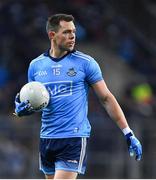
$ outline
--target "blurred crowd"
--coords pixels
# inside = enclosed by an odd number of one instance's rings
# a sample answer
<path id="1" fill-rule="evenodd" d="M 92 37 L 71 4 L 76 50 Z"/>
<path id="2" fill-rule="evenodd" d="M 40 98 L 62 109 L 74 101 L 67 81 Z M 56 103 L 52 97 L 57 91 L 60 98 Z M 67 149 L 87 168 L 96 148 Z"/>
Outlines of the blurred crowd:
<path id="1" fill-rule="evenodd" d="M 81 43 L 89 42 L 91 43 L 95 42 L 108 49 L 120 57 L 121 60 L 135 72 L 139 74 L 140 79 L 135 79 L 127 85 L 121 99 L 121 103 L 126 114 L 126 115 L 130 117 L 135 114 L 140 117 L 149 117 L 153 118 L 156 111 L 155 96 L 156 98 L 156 83 L 155 79 L 156 71 L 156 67 L 155 54 L 147 47 L 148 40 L 146 44 L 143 38 L 139 38 L 137 29 L 134 30 L 133 23 L 129 23 L 128 18 L 126 20 L 124 14 L 119 14 L 120 6 L 117 10 L 112 0 L 111 0 L 109 4 L 107 0 L 61 0 L 57 1 L 45 0 L 2 0 L 0 3 L 0 35 L 1 39 L 0 48 L 0 114 L 4 115 L 5 114 L 11 115 L 14 110 L 14 97 L 21 87 L 21 86 L 27 82 L 27 69 L 31 60 L 36 57 L 49 48 L 49 43 L 45 28 L 46 21 L 48 16 L 57 13 L 66 13 L 71 14 L 75 17 L 77 30 L 77 41 Z M 0 139 L 0 166 L 3 167 L 0 171 L 0 178 L 13 178 L 11 177 L 20 178 L 22 174 L 24 178 L 27 177 L 24 170 L 27 165 L 27 161 L 30 147 L 24 147 L 9 135 L 9 136 Z M 91 109 L 95 118 L 98 111 L 103 111 L 94 104 L 96 100 L 91 97 Z M 10 171 L 5 170 L 8 165 L 15 168 L 9 168 Z M 137 6 L 140 7 L 141 1 L 138 1 Z M 135 6 L 134 1 L 131 1 L 134 7 Z M 99 115 L 97 116 L 103 116 L 103 112 Z M 140 24 L 144 21 L 142 18 Z M 119 3 L 124 3 L 120 0 Z"/>
<path id="2" fill-rule="evenodd" d="M 52 14 L 60 12 L 65 13 L 73 14 L 76 20 L 77 32 L 77 41 L 95 41 L 101 43 L 114 50 L 120 55 L 125 62 L 144 76 L 145 76 L 148 82 L 152 87 L 155 94 L 156 85 L 154 78 L 156 71 L 156 67 L 155 58 L 150 53 L 131 31 L 130 27 L 126 24 L 121 16 L 117 14 L 109 4 L 105 1 L 97 0 L 99 1 L 91 0 L 61 0 L 54 3 L 49 0 L 44 1 L 40 0 L 27 1 L 27 0 L 8 0 L 0 2 L 0 37 L 1 35 L 0 54 L 0 112 L 7 113 L 12 110 L 15 94 L 27 80 L 27 76 L 26 74 L 29 62 L 47 49 L 49 44 L 45 29 L 45 24 L 48 16 Z M 5 100 L 7 96 L 7 101 Z"/>

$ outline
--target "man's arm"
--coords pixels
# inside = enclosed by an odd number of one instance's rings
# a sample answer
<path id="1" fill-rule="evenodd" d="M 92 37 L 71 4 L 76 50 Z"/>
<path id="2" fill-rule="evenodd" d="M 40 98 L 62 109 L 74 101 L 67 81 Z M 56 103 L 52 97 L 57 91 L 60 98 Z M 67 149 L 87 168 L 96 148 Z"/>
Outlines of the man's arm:
<path id="1" fill-rule="evenodd" d="M 109 90 L 106 85 L 106 83 L 102 80 L 103 81 L 99 81 L 92 86 L 98 97 L 102 105 L 106 110 L 109 115 L 117 124 L 121 130 L 129 126 L 128 125 L 128 124 L 124 114 L 120 106 L 117 101 L 113 95 Z"/>
<path id="2" fill-rule="evenodd" d="M 112 94 L 107 87 L 105 82 L 103 81 L 105 80 L 101 80 L 94 84 L 92 86 L 100 101 L 102 105 L 106 110 L 109 115 L 116 123 L 122 131 L 124 134 L 126 138 L 128 146 L 128 151 L 129 149 L 130 156 L 133 156 L 135 152 L 136 156 L 136 160 L 141 160 L 142 152 L 142 147 L 139 141 L 135 136 L 133 133 L 134 132 L 130 129 L 124 114 L 121 108 L 116 99 Z"/>
<path id="3" fill-rule="evenodd" d="M 103 81 L 105 80 L 101 80 L 94 84 L 92 86 L 100 101 L 102 105 L 106 110 L 109 115 L 117 124 L 121 130 L 127 127 L 129 127 L 127 121 L 121 108 L 117 101 L 113 95 L 109 90 L 107 87 L 105 82 Z"/>

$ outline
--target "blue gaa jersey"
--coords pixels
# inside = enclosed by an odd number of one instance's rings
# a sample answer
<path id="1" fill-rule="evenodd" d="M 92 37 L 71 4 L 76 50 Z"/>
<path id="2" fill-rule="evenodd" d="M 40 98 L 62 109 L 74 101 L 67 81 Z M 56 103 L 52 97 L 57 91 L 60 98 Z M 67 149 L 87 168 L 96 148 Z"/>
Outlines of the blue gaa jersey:
<path id="1" fill-rule="evenodd" d="M 42 122 L 40 134 L 40 138 L 59 138 L 82 137 L 89 137 L 90 135 L 91 127 L 87 117 L 88 109 L 88 94 L 89 86 L 103 79 L 101 71 L 98 64 L 93 58 L 81 52 L 73 50 L 75 51 L 70 52 L 61 58 L 52 58 L 49 54 L 49 52 L 43 54 L 31 61 L 28 71 L 28 81 L 38 81 L 44 84 L 50 93 L 50 101 L 47 107 L 43 110 L 42 115 Z"/>

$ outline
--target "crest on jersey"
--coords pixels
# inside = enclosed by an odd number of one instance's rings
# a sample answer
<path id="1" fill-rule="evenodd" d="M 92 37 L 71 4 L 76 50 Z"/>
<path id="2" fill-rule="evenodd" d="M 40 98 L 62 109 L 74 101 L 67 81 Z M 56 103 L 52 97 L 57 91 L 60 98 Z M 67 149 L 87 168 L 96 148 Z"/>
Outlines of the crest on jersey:
<path id="1" fill-rule="evenodd" d="M 68 76 L 74 76 L 78 73 L 73 69 L 75 68 L 70 68 L 67 73 Z"/>

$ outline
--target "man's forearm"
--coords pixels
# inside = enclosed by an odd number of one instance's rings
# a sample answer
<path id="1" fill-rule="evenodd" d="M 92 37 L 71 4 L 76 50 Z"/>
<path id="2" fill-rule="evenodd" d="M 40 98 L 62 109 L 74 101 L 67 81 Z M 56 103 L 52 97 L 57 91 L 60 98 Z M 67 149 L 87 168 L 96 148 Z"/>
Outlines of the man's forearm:
<path id="1" fill-rule="evenodd" d="M 103 100 L 101 100 L 101 102 L 103 106 L 106 110 L 109 115 L 116 123 L 119 127 L 120 129 L 124 129 L 124 128 L 128 127 L 128 124 L 124 114 L 120 106 L 115 98 L 111 93 L 109 96 L 108 96 Z"/>

